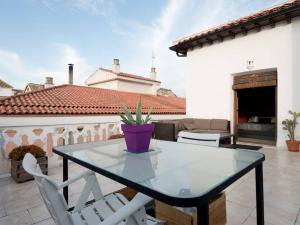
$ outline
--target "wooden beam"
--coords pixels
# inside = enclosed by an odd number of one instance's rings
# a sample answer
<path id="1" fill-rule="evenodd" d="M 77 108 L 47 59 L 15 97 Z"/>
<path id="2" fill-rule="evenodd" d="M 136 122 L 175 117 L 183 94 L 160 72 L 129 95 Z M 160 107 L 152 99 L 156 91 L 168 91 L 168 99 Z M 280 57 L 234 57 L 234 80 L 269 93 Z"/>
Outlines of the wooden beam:
<path id="1" fill-rule="evenodd" d="M 188 42 L 184 45 L 184 48 L 188 49 L 192 47 L 193 47 L 192 43 Z"/>
<path id="2" fill-rule="evenodd" d="M 240 28 L 242 32 L 242 33 L 244 36 L 247 35 L 248 31 L 244 26 L 241 26 Z"/>
<path id="3" fill-rule="evenodd" d="M 203 42 L 202 42 L 199 40 L 195 41 L 197 42 L 197 47 L 198 45 L 201 49 L 203 46 Z"/>
<path id="4" fill-rule="evenodd" d="M 216 35 L 218 40 L 220 41 L 218 42 L 223 42 L 224 38 L 222 35 L 218 34 Z"/>
<path id="5" fill-rule="evenodd" d="M 287 24 L 290 24 L 292 19 L 291 15 L 289 14 L 284 15 L 286 16 L 286 20 Z"/>
<path id="6" fill-rule="evenodd" d="M 261 30 L 261 25 L 257 22 L 255 22 L 253 23 L 257 32 L 260 32 Z"/>
<path id="7" fill-rule="evenodd" d="M 272 19 L 270 17 L 269 21 L 271 28 L 274 28 L 276 26 L 276 22 Z"/>
<path id="8" fill-rule="evenodd" d="M 213 40 L 211 38 L 207 37 L 206 38 L 206 39 L 209 45 L 212 45 L 213 44 Z"/>
<path id="9" fill-rule="evenodd" d="M 236 33 L 232 31 L 228 31 L 229 34 L 232 39 L 234 39 L 236 35 Z"/>

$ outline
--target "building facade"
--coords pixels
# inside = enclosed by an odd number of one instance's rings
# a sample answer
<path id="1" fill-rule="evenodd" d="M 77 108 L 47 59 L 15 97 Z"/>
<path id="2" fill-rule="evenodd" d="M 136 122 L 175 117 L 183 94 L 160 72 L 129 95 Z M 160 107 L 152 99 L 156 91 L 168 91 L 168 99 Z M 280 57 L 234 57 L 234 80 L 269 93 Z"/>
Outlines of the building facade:
<path id="1" fill-rule="evenodd" d="M 11 96 L 13 93 L 13 87 L 11 85 L 0 79 L 0 98 L 5 98 L 3 97 Z"/>
<path id="2" fill-rule="evenodd" d="M 275 99 L 274 113 L 269 120 L 276 124 L 275 137 L 275 145 L 280 146 L 285 146 L 286 132 L 282 130 L 281 121 L 289 117 L 288 110 L 300 111 L 300 103 L 299 99 L 300 93 L 300 66 L 299 62 L 300 54 L 300 1 L 296 0 L 283 3 L 251 15 L 190 36 L 175 42 L 171 49 L 175 51 L 178 56 L 185 56 L 187 61 L 187 86 L 186 90 L 187 106 L 187 115 L 203 118 L 224 118 L 232 121 L 232 130 L 237 131 L 239 123 L 243 120 L 250 123 L 250 117 L 244 118 L 238 114 L 242 103 L 238 99 L 239 88 L 252 89 L 267 87 L 273 87 Z M 263 109 L 265 104 L 260 102 L 260 98 L 252 99 L 248 97 L 248 104 L 251 101 L 259 103 Z M 298 126 L 297 137 L 300 138 L 300 130 Z M 242 104 L 247 108 L 247 101 Z M 239 86 L 234 80 L 239 80 Z M 248 114 L 252 110 L 248 108 Z"/>
<path id="3" fill-rule="evenodd" d="M 118 59 L 114 59 L 111 69 L 100 68 L 96 70 L 96 72 L 91 75 L 85 82 L 86 85 L 92 87 L 110 89 L 114 90 L 131 92 L 135 93 L 139 93 L 156 95 L 157 90 L 160 86 L 161 82 L 156 80 L 156 74 L 155 67 L 151 68 L 150 76 L 148 77 L 141 76 L 122 72 L 120 68 L 120 63 Z"/>

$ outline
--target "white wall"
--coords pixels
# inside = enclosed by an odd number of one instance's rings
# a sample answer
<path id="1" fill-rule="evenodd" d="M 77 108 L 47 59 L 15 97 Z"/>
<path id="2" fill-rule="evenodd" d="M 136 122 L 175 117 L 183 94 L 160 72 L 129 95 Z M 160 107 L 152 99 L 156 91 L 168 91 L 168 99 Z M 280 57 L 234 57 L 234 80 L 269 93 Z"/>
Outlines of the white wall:
<path id="1" fill-rule="evenodd" d="M 0 88 L 0 96 L 11 96 L 12 94 L 12 89 L 10 88 Z"/>
<path id="2" fill-rule="evenodd" d="M 116 115 L 117 116 L 0 116 L 0 129 L 4 127 L 8 128 L 10 127 L 45 126 L 55 126 L 68 125 L 83 124 L 106 123 L 113 123 L 120 122 L 120 117 Z M 185 115 L 169 115 L 165 114 L 161 115 L 156 115 L 154 114 L 150 116 L 153 120 L 176 119 L 181 118 L 185 118 Z"/>
<path id="3" fill-rule="evenodd" d="M 259 32 L 254 31 L 245 36 L 239 36 L 232 40 L 230 38 L 221 43 L 216 43 L 210 46 L 206 46 L 189 51 L 187 57 L 187 111 L 187 115 L 204 118 L 223 118 L 233 120 L 233 105 L 232 76 L 237 73 L 246 72 L 246 64 L 247 60 L 254 60 L 254 66 L 253 70 L 261 70 L 273 68 L 277 68 L 278 76 L 278 140 L 277 145 L 284 146 L 285 134 L 282 130 L 280 122 L 288 116 L 287 111 L 290 109 L 300 111 L 300 107 L 299 98 L 300 94 L 299 81 L 300 71 L 299 56 L 299 46 L 300 18 L 295 18 L 291 24 L 282 23 L 273 28 L 266 28 Z"/>
<path id="4" fill-rule="evenodd" d="M 116 90 L 123 91 L 132 92 L 136 93 L 153 94 L 152 91 L 152 84 L 136 83 L 135 83 L 131 81 L 122 80 L 118 80 L 118 89 Z"/>
<path id="5" fill-rule="evenodd" d="M 85 84 L 90 85 L 88 84 L 92 84 L 96 82 L 112 79 L 117 77 L 118 76 L 114 74 L 110 72 L 109 72 L 99 69 L 97 69 L 95 73 L 93 73 L 90 77 L 89 76 L 85 82 Z"/>
<path id="6" fill-rule="evenodd" d="M 293 94 L 292 92 L 293 98 L 293 105 L 292 109 L 295 111 L 300 112 L 300 64 L 299 66 L 300 58 L 300 43 L 299 45 L 300 39 L 300 19 L 297 20 L 293 20 L 295 21 L 292 23 L 292 49 L 293 47 L 292 56 L 292 69 L 293 81 L 292 86 Z M 298 120 L 299 124 L 297 128 L 296 135 L 297 139 L 300 139 L 300 117 Z"/>
<path id="7" fill-rule="evenodd" d="M 101 88 L 107 89 L 118 90 L 118 80 L 112 80 L 108 82 L 107 82 L 92 84 L 94 85 L 89 85 L 90 87 Z"/>
<path id="8" fill-rule="evenodd" d="M 115 90 L 132 92 L 148 94 L 156 94 L 156 91 L 160 84 L 156 82 L 146 80 L 142 80 L 130 77 L 122 76 L 118 76 L 115 74 L 99 69 L 96 72 L 90 76 L 85 82 L 87 85 L 92 87 L 110 89 Z M 110 80 L 117 78 L 118 78 L 118 80 Z M 104 81 L 109 81 L 107 82 L 102 82 Z M 96 83 L 99 82 L 101 83 Z"/>

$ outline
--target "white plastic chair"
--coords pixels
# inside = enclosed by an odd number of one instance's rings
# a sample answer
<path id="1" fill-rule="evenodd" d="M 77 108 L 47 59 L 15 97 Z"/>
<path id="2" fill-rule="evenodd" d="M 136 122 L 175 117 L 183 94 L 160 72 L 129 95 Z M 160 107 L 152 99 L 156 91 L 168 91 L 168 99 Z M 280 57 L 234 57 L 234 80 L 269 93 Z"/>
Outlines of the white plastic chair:
<path id="1" fill-rule="evenodd" d="M 163 224 L 163 222 L 147 215 L 145 211 L 144 205 L 152 199 L 144 194 L 139 193 L 129 202 L 124 196 L 118 193 L 116 194 L 111 194 L 107 196 L 103 196 L 95 175 L 93 171 L 88 171 L 74 177 L 62 183 L 56 182 L 49 177 L 43 174 L 34 156 L 28 153 L 27 153 L 23 160 L 23 166 L 26 172 L 33 175 L 38 186 L 41 195 L 55 223 L 59 225 L 115 225 L 119 224 L 126 225 L 148 225 Z M 78 180 L 83 178 L 86 183 L 77 203 L 73 210 L 69 210 L 68 206 L 60 190 Z M 91 193 L 95 199 L 95 202 L 89 205 L 85 205 Z"/>
<path id="2" fill-rule="evenodd" d="M 219 147 L 220 135 L 221 134 L 211 133 L 195 133 L 182 131 L 180 132 L 179 132 L 177 141 L 181 143 L 195 144 L 199 145 L 208 146 Z"/>

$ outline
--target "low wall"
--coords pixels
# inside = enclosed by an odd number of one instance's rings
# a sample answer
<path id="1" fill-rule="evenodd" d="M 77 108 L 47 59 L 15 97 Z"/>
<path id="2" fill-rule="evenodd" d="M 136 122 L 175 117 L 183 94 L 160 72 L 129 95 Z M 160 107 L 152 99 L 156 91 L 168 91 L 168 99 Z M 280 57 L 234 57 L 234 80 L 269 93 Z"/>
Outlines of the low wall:
<path id="1" fill-rule="evenodd" d="M 33 144 L 42 147 L 49 158 L 49 168 L 54 167 L 61 164 L 61 157 L 59 157 L 52 152 L 53 146 L 57 146 L 104 140 L 113 134 L 121 134 L 120 123 L 120 118 L 117 116 L 88 116 L 58 117 L 0 117 L 0 176 L 7 176 L 10 171 L 10 160 L 8 160 L 8 154 L 15 146 Z M 176 116 L 168 115 L 154 115 L 153 120 L 181 118 L 185 116 L 182 115 Z"/>

